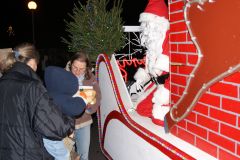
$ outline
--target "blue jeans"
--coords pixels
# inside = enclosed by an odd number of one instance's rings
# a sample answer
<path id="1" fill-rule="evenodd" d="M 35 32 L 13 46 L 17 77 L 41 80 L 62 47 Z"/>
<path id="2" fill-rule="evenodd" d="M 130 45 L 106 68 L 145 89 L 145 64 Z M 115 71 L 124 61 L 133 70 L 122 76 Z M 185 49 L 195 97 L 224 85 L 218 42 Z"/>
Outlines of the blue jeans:
<path id="1" fill-rule="evenodd" d="M 81 160 L 88 160 L 89 149 L 90 143 L 90 133 L 91 125 L 87 125 L 89 126 L 86 126 L 82 128 L 76 129 L 75 132 L 76 148 Z"/>
<path id="2" fill-rule="evenodd" d="M 62 141 L 55 141 L 43 138 L 44 146 L 48 152 L 49 154 L 53 156 L 55 160 L 69 160 L 70 156 L 70 154 L 66 147 L 64 146 L 64 142 Z"/>

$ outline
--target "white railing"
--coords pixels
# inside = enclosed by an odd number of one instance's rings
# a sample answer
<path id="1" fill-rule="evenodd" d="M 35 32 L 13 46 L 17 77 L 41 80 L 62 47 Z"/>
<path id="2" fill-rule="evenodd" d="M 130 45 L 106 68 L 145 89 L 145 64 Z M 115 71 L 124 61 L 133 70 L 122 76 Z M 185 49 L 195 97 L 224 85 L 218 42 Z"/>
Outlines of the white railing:
<path id="1" fill-rule="evenodd" d="M 124 60 L 122 59 L 128 60 L 132 60 L 133 58 L 140 57 L 142 58 L 144 56 L 140 56 L 143 55 L 143 50 L 144 50 L 141 44 L 140 37 L 140 33 L 141 29 L 140 26 L 123 26 L 124 32 L 126 34 L 125 41 L 125 45 L 116 53 L 115 54 L 116 59 L 119 61 Z"/>

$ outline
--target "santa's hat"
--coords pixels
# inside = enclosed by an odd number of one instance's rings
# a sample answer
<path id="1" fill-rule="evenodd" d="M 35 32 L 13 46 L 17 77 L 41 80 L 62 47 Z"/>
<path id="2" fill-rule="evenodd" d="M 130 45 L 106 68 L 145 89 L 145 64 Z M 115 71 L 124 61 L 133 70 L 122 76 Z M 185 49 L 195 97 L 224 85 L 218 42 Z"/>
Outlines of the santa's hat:
<path id="1" fill-rule="evenodd" d="M 140 14 L 140 18 L 139 20 L 140 22 L 147 21 L 151 21 L 152 19 L 156 20 L 156 17 L 165 17 L 163 18 L 168 19 L 168 10 L 166 5 L 164 1 L 165 0 L 149 0 L 148 4 L 143 13 Z"/>

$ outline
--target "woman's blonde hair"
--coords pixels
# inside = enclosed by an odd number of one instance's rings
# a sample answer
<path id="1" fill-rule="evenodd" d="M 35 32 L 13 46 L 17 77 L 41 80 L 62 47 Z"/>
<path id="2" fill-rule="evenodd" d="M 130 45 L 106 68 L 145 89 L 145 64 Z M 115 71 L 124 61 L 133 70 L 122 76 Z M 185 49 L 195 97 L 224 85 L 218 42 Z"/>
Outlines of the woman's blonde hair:
<path id="1" fill-rule="evenodd" d="M 12 67 L 12 66 L 16 61 L 15 57 L 11 48 L 6 48 L 8 49 L 0 49 L 0 72 L 3 73 L 5 72 Z"/>
<path id="2" fill-rule="evenodd" d="M 14 48 L 14 50 L 13 50 L 16 60 L 21 62 L 26 63 L 31 59 L 35 59 L 38 64 L 39 60 L 39 55 L 34 45 L 33 45 L 29 43 L 25 43 L 21 44 Z"/>
<path id="3" fill-rule="evenodd" d="M 33 45 L 29 43 L 22 43 L 12 50 L 11 48 L 4 49 L 0 49 L 0 72 L 3 73 L 5 72 L 12 67 L 15 62 L 17 61 L 21 62 L 26 63 L 31 59 L 35 59 L 38 64 L 39 60 L 39 55 L 34 45 Z"/>

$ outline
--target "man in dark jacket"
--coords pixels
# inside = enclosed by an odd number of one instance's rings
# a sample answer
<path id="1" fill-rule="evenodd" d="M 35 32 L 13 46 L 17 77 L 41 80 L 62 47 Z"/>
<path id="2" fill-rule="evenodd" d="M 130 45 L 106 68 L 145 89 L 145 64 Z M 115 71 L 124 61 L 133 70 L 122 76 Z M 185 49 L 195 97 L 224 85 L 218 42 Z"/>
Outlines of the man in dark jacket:
<path id="1" fill-rule="evenodd" d="M 44 87 L 34 71 L 27 64 L 20 62 L 16 62 L 13 66 L 0 80 L 0 151 L 0 160 L 38 160 L 53 159 L 46 151 L 43 145 L 43 138 L 46 138 L 54 140 L 60 140 L 70 134 L 71 134 L 74 128 L 74 120 L 71 118 L 63 114 L 53 103 L 50 99 L 45 88 Z"/>

